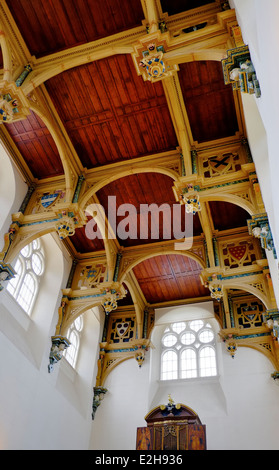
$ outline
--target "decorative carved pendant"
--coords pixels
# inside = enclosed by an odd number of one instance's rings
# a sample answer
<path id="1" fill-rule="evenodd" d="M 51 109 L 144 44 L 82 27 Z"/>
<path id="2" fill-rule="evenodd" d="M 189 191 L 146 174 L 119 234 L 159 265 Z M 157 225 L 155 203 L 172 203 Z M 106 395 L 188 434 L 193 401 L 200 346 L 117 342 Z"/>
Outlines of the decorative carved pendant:
<path id="1" fill-rule="evenodd" d="M 174 72 L 178 70 L 178 66 L 168 64 L 165 55 L 168 48 L 169 38 L 169 33 L 167 32 L 162 34 L 160 31 L 146 35 L 135 47 L 135 52 L 133 55 L 134 62 L 139 76 L 142 75 L 143 79 L 155 82 L 173 74 Z"/>
<path id="2" fill-rule="evenodd" d="M 6 81 L 0 81 L 0 123 L 9 123 L 20 120 L 25 119 L 30 113 L 27 99 L 20 89 L 14 83 L 10 83 Z"/>

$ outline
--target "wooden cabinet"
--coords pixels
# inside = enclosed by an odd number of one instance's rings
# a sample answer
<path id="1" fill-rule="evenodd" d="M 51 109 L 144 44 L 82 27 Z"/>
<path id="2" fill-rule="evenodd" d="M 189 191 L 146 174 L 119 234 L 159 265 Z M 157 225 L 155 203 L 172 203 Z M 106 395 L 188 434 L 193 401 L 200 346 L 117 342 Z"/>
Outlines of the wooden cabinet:
<path id="1" fill-rule="evenodd" d="M 176 405 L 158 407 L 149 412 L 145 419 L 147 423 L 147 427 L 141 427 L 137 428 L 137 450 L 206 450 L 206 426 L 202 424 L 197 414 L 192 410 L 184 405 Z"/>

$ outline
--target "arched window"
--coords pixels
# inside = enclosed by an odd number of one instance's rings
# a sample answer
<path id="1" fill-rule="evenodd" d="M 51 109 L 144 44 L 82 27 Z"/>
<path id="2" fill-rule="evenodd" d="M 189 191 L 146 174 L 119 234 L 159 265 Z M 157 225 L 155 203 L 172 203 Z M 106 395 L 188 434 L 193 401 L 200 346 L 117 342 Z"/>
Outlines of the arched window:
<path id="1" fill-rule="evenodd" d="M 204 377 L 209 376 L 213 376 L 217 374 L 216 361 L 216 352 L 214 348 L 210 346 L 205 347 L 201 348 L 200 353 L 200 375 Z"/>
<path id="2" fill-rule="evenodd" d="M 7 291 L 14 297 L 17 302 L 24 310 L 24 311 L 30 315 L 38 292 L 39 283 L 44 271 L 45 266 L 44 261 L 44 252 L 41 241 L 38 238 L 26 246 L 22 249 L 17 259 L 15 266 L 16 276 L 10 280 L 7 286 Z"/>
<path id="3" fill-rule="evenodd" d="M 217 376 L 217 363 L 215 339 L 215 335 L 210 322 L 201 320 L 193 320 L 191 321 L 173 323 L 165 329 L 162 338 L 161 375 L 161 380 L 185 379 L 191 378 Z"/>
<path id="4" fill-rule="evenodd" d="M 162 362 L 162 378 L 163 380 L 172 379 L 177 379 L 178 367 L 178 357 L 176 352 L 171 350 L 169 350 L 163 353 Z"/>
<path id="5" fill-rule="evenodd" d="M 69 362 L 72 367 L 75 368 L 76 363 L 80 344 L 80 338 L 83 327 L 83 320 L 82 316 L 79 316 L 72 324 L 69 329 L 67 334 L 67 338 L 70 342 L 70 346 L 65 350 L 64 355 L 65 359 Z"/>
<path id="6" fill-rule="evenodd" d="M 183 349 L 181 353 L 181 365 L 180 370 L 181 374 L 181 378 L 190 378 L 197 377 L 197 356 L 196 351 L 191 348 L 186 348 L 188 349 Z"/>

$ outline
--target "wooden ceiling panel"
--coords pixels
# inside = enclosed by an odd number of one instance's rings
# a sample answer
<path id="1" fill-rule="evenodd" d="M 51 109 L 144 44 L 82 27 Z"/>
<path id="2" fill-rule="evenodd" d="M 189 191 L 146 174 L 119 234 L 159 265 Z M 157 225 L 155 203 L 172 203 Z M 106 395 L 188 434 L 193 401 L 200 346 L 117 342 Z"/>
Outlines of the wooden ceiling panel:
<path id="1" fill-rule="evenodd" d="M 193 230 L 195 235 L 200 235 L 202 231 L 199 218 L 190 216 L 185 213 L 185 207 L 176 202 L 172 188 L 173 184 L 173 180 L 169 177 L 165 175 L 156 173 L 139 173 L 141 174 L 127 176 L 119 179 L 102 188 L 97 194 L 98 199 L 108 216 L 108 206 L 109 196 L 115 196 L 116 211 L 121 210 L 120 206 L 124 204 L 131 204 L 131 211 L 120 215 L 116 219 L 116 225 L 118 229 L 118 239 L 120 244 L 125 247 L 138 245 L 172 239 L 182 239 L 186 224 L 194 223 Z M 159 209 L 162 204 L 166 204 L 166 211 L 157 218 L 156 211 L 154 217 L 149 216 L 145 218 L 146 224 L 144 224 L 139 213 L 148 210 L 142 205 L 151 205 L 152 203 L 156 204 Z M 128 237 L 125 240 L 120 231 L 122 220 L 128 222 L 127 216 L 132 224 L 123 229 L 135 238 Z M 177 213 L 173 209 L 176 204 Z M 154 231 L 152 236 L 151 230 L 154 226 Z M 178 236 L 181 230 L 182 236 Z M 157 222 L 159 218 L 159 226 Z"/>
<path id="2" fill-rule="evenodd" d="M 79 254 L 84 254 L 99 251 L 101 251 L 105 249 L 103 240 L 99 238 L 91 239 L 87 237 L 85 229 L 85 226 L 80 228 L 76 229 L 75 234 L 69 238 L 69 240 Z"/>
<path id="3" fill-rule="evenodd" d="M 141 26 L 144 16 L 140 0 L 7 0 L 7 4 L 27 45 L 31 54 L 40 57 L 63 50 L 67 48 L 76 46 L 112 35 L 134 27 Z"/>
<path id="4" fill-rule="evenodd" d="M 7 130 L 12 138 L 34 177 L 40 179 L 62 175 L 64 172 L 63 167 L 57 147 L 49 131 L 39 116 L 32 112 L 25 120 L 20 121 L 10 124 L 5 124 Z"/>
<path id="5" fill-rule="evenodd" d="M 64 71 L 46 81 L 44 85 L 66 133 L 78 157 L 77 167 L 83 166 L 86 174 L 88 170 L 141 157 L 175 150 L 180 146 L 175 131 L 179 126 L 174 126 L 164 91 L 163 82 L 152 83 L 144 80 L 138 75 L 130 54 L 117 54 Z M 109 44 L 111 35 L 142 25 L 144 17 L 141 0 L 5 0 L 32 56 L 38 58 L 108 37 L 103 43 Z M 116 212 L 126 203 L 135 213 L 119 212 L 115 221 L 116 230 L 122 227 L 122 232 L 116 232 L 121 247 L 128 248 L 140 245 L 184 238 L 183 231 L 193 222 L 193 236 L 200 236 L 202 232 L 199 215 L 193 216 L 185 214 L 185 207 L 177 203 L 173 193 L 173 180 L 166 175 L 155 173 L 136 173 L 114 181 L 97 192 L 97 197 L 108 215 L 108 196 L 115 196 Z M 239 129 L 232 88 L 224 84 L 221 63 L 216 61 L 198 61 L 180 64 L 178 75 L 194 140 L 199 143 L 234 136 Z M 153 257 L 137 265 L 133 271 L 148 304 L 209 297 L 209 292 L 200 281 L 201 266 L 189 257 L 174 254 Z M 41 119 L 33 113 L 26 120 L 5 126 L 34 177 L 40 179 L 63 175 L 63 168 L 57 147 L 49 131 Z M 223 202 L 209 202 L 207 206 L 214 230 L 221 231 L 247 226 L 249 215 L 242 208 Z M 101 238 L 89 239 L 84 226 L 66 241 L 81 258 L 105 249 L 104 242 Z M 161 0 L 162 12 L 172 15 L 214 2 L 207 0 Z M 161 213 L 145 219 L 145 226 L 141 218 L 143 204 L 147 212 L 154 203 L 159 210 L 164 203 L 168 214 L 167 218 Z M 127 296 L 119 305 L 131 305 L 132 299 L 129 291 Z M 52 60 L 44 59 L 37 64 L 47 63 L 52 64 Z M 174 208 L 180 209 L 174 217 Z M 151 227 L 156 230 L 152 236 Z"/>
<path id="6" fill-rule="evenodd" d="M 144 261 L 138 265 L 133 270 L 135 275 L 144 295 L 148 303 L 152 304 L 154 303 L 172 301 L 208 296 L 210 291 L 203 286 L 199 277 L 201 270 L 200 265 L 192 259 L 181 255 L 164 255 L 151 258 Z"/>
<path id="7" fill-rule="evenodd" d="M 234 136 L 239 129 L 233 94 L 232 87 L 225 85 L 222 70 L 221 63 L 217 61 L 198 61 L 180 64 L 179 79 L 194 140 L 198 142 L 203 142 Z"/>
<path id="8" fill-rule="evenodd" d="M 247 227 L 247 220 L 251 218 L 251 217 L 247 211 L 237 205 L 226 202 L 220 201 L 209 201 L 209 206 L 214 227 L 214 229 L 220 231 L 243 227 Z"/>
<path id="9" fill-rule="evenodd" d="M 120 55 L 91 63 L 71 70 L 58 75 L 47 82 L 46 87 L 51 98 L 60 116 L 84 167 L 89 169 L 101 165 L 174 149 L 178 146 L 177 140 L 161 82 L 160 84 L 144 83 L 141 77 L 137 76 L 131 57 L 127 55 Z"/>
<path id="10" fill-rule="evenodd" d="M 199 7 L 212 3 L 214 3 L 214 0 L 161 0 L 161 4 L 162 10 L 165 14 L 167 12 L 169 16 L 193 9 Z"/>
<path id="11" fill-rule="evenodd" d="M 126 284 L 124 283 L 123 282 L 123 286 L 126 291 L 127 292 L 125 297 L 123 299 L 119 299 L 117 302 L 118 307 L 128 306 L 133 305 L 133 300 L 130 292 Z"/>

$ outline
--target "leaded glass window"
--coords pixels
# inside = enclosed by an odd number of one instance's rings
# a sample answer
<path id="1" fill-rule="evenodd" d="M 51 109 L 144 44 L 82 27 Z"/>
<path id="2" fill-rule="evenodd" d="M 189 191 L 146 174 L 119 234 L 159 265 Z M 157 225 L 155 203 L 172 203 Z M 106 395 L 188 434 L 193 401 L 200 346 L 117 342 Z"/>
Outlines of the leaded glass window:
<path id="1" fill-rule="evenodd" d="M 161 376 L 161 380 L 187 379 L 191 378 L 217 376 L 217 370 L 216 343 L 214 331 L 209 321 L 201 320 L 195 320 L 191 321 L 174 323 L 170 325 L 165 329 L 162 337 Z"/>
<path id="2" fill-rule="evenodd" d="M 69 339 L 70 345 L 65 351 L 64 355 L 65 359 L 69 362 L 72 367 L 75 368 L 77 360 L 80 343 L 81 331 L 82 333 L 83 327 L 83 320 L 82 316 L 79 316 L 72 324 L 68 331 L 67 336 L 68 341 Z"/>
<path id="3" fill-rule="evenodd" d="M 7 290 L 14 298 L 24 311 L 30 315 L 38 292 L 39 283 L 44 271 L 45 266 L 44 257 L 44 252 L 41 240 L 37 239 L 24 247 L 19 254 L 15 264 L 15 270 L 16 274 L 14 278 L 10 280 L 7 286 Z"/>

